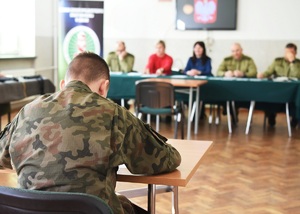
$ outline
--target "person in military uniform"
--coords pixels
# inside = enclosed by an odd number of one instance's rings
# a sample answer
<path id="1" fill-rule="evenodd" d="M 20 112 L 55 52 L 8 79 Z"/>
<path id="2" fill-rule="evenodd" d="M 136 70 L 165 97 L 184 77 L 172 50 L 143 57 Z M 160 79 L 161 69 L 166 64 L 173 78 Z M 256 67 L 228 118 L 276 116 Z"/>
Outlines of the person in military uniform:
<path id="1" fill-rule="evenodd" d="M 290 43 L 286 45 L 285 49 L 285 53 L 284 57 L 280 57 L 275 59 L 265 72 L 257 74 L 257 78 L 265 78 L 273 76 L 274 77 L 288 77 L 300 79 L 300 60 L 296 58 L 297 51 L 297 47 L 294 43 Z"/>
<path id="2" fill-rule="evenodd" d="M 280 77 L 300 78 L 300 60 L 296 58 L 297 51 L 297 47 L 296 45 L 292 43 L 288 43 L 285 48 L 285 52 L 284 57 L 280 57 L 275 59 L 265 72 L 257 74 L 257 78 Z M 268 111 L 265 111 L 266 115 L 268 118 L 268 122 L 271 127 L 275 126 L 276 122 L 276 113 Z M 297 119 L 294 116 L 291 121 L 291 123 L 292 127 L 296 127 L 298 123 Z"/>
<path id="3" fill-rule="evenodd" d="M 110 81 L 109 69 L 105 61 L 96 54 L 83 52 L 76 56 L 69 65 L 65 78 L 61 83 L 61 90 L 53 94 L 44 95 L 23 107 L 13 120 L 0 134 L 0 168 L 8 168 L 16 170 L 18 177 L 18 184 L 20 188 L 62 192 L 78 192 L 91 194 L 99 197 L 108 203 L 114 212 L 118 214 L 127 213 L 145 213 L 143 209 L 133 204 L 123 196 L 118 196 L 115 192 L 117 170 L 120 165 L 125 164 L 129 171 L 136 174 L 144 174 L 149 175 L 173 171 L 181 163 L 181 157 L 177 150 L 167 143 L 167 139 L 156 132 L 148 125 L 144 123 L 124 108 L 106 99 Z"/>
<path id="4" fill-rule="evenodd" d="M 231 56 L 224 58 L 217 71 L 217 76 L 230 77 L 247 77 L 249 78 L 256 77 L 257 73 L 257 69 L 255 64 L 252 58 L 243 54 L 243 50 L 240 44 L 238 43 L 234 43 L 231 48 L 232 56 Z"/>
<path id="5" fill-rule="evenodd" d="M 121 71 L 122 72 L 126 73 L 131 72 L 133 72 L 134 60 L 135 59 L 134 56 L 126 51 L 126 47 L 125 42 L 121 41 L 118 41 L 116 45 L 116 51 L 110 52 L 106 60 L 111 72 Z M 124 103 L 125 107 L 129 110 L 130 106 L 128 103 L 129 100 L 125 98 Z M 121 99 L 113 99 L 114 102 L 120 105 L 121 105 Z"/>
<path id="6" fill-rule="evenodd" d="M 126 51 L 126 46 L 124 42 L 122 41 L 118 41 L 116 51 L 110 52 L 108 55 L 107 59 L 107 63 L 109 67 L 112 72 L 117 71 L 121 71 L 127 73 L 127 72 L 131 72 L 133 71 L 134 61 L 134 55 L 131 54 Z"/>
<path id="7" fill-rule="evenodd" d="M 231 77 L 244 78 L 242 77 L 252 78 L 256 77 L 257 71 L 256 65 L 255 64 L 252 58 L 243 54 L 243 50 L 240 44 L 238 43 L 234 43 L 231 47 L 231 49 L 232 55 L 228 57 L 224 58 L 217 71 L 217 76 L 226 77 Z M 248 106 L 250 105 L 245 103 L 239 102 L 240 103 L 235 103 L 235 117 L 232 117 L 233 123 L 235 125 L 238 121 L 238 111 L 239 107 L 247 105 Z M 223 109 L 223 113 L 225 116 L 226 112 L 226 105 L 222 103 Z M 230 111 L 233 112 L 233 108 L 231 107 Z"/>

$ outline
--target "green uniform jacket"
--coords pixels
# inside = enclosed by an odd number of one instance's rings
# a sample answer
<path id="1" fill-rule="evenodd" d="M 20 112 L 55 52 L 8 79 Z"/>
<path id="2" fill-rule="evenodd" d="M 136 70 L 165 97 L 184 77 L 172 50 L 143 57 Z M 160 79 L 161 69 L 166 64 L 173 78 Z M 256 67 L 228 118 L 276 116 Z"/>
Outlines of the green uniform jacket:
<path id="1" fill-rule="evenodd" d="M 32 189 L 63 192 L 78 192 L 87 193 L 98 196 L 107 202 L 115 213 L 125 213 L 115 192 L 116 174 L 119 165 L 125 164 L 132 173 L 145 174 L 150 175 L 174 170 L 181 163 L 181 157 L 177 150 L 170 145 L 166 143 L 167 139 L 152 130 L 150 126 L 144 123 L 127 110 L 91 91 L 86 85 L 79 81 L 72 81 L 62 90 L 51 95 L 43 95 L 24 107 L 13 120 L 0 134 L 0 168 L 13 168 L 17 171 L 19 188 Z"/>
<path id="2" fill-rule="evenodd" d="M 267 71 L 266 71 L 263 73 L 264 77 L 269 77 L 273 75 L 275 76 L 273 77 L 287 77 L 300 78 L 300 60 L 298 59 L 297 59 L 292 63 L 291 63 L 287 61 L 283 58 L 276 58 L 272 64 L 268 67 Z"/>
<path id="3" fill-rule="evenodd" d="M 118 55 L 117 56 L 116 52 L 110 52 L 107 58 L 107 63 L 111 71 L 116 71 L 129 72 L 133 71 L 134 60 L 134 56 L 132 54 L 128 53 L 127 54 L 124 58 L 124 59 L 120 61 Z"/>
<path id="4" fill-rule="evenodd" d="M 235 60 L 232 56 L 225 58 L 219 67 L 217 72 L 217 76 L 224 76 L 226 71 L 233 71 L 238 70 L 243 72 L 245 77 L 249 77 L 248 78 L 252 77 L 256 77 L 257 73 L 257 69 L 255 64 L 252 58 L 245 55 L 242 55 L 242 58 L 239 60 Z"/>

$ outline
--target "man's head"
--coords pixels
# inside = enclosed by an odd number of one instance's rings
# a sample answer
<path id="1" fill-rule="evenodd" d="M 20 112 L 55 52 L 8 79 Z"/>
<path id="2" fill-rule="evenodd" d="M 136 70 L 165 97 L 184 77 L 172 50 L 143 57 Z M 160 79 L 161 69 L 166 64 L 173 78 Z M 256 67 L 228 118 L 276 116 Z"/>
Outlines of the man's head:
<path id="1" fill-rule="evenodd" d="M 285 48 L 285 57 L 288 61 L 293 62 L 295 60 L 297 52 L 297 47 L 296 45 L 292 43 L 288 43 Z"/>
<path id="2" fill-rule="evenodd" d="M 118 41 L 117 43 L 116 52 L 119 53 L 126 51 L 126 46 L 124 42 L 122 41 Z"/>
<path id="3" fill-rule="evenodd" d="M 239 43 L 235 43 L 231 46 L 231 50 L 232 56 L 235 60 L 240 60 L 242 56 L 243 52 L 243 50 L 240 44 Z"/>
<path id="4" fill-rule="evenodd" d="M 84 52 L 77 55 L 70 63 L 66 72 L 65 79 L 61 81 L 61 89 L 63 89 L 69 82 L 73 80 L 77 80 L 81 81 L 87 85 L 88 85 L 91 90 L 96 93 L 106 98 L 109 87 L 109 82 L 110 78 L 108 65 L 106 63 L 101 57 L 94 53 L 88 52 Z"/>
<path id="5" fill-rule="evenodd" d="M 156 45 L 156 52 L 157 56 L 161 57 L 165 55 L 165 50 L 166 46 L 164 41 L 160 40 Z"/>

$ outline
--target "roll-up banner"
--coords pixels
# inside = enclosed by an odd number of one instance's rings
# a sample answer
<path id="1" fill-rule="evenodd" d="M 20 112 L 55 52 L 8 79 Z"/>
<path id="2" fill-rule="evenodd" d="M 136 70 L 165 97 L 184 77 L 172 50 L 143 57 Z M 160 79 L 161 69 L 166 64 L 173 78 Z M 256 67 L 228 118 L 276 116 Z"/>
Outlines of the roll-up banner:
<path id="1" fill-rule="evenodd" d="M 63 0 L 59 0 L 59 8 L 58 51 L 58 79 L 61 80 L 63 79 L 68 65 L 73 58 L 80 53 L 86 51 L 93 52 L 103 57 L 103 23 L 104 5 L 104 1 L 91 0 L 91 1 Z"/>

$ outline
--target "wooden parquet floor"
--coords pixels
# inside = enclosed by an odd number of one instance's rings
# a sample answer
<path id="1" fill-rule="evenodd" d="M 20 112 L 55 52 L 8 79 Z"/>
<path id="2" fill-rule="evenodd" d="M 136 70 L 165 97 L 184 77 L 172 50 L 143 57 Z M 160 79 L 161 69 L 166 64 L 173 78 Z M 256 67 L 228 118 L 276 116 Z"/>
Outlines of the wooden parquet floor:
<path id="1" fill-rule="evenodd" d="M 202 164 L 186 187 L 179 187 L 179 207 L 180 213 L 187 214 L 209 213 L 212 214 L 239 214 L 243 213 L 268 214 L 295 214 L 300 213 L 300 130 L 293 128 L 293 137 L 288 137 L 285 115 L 281 114 L 277 115 L 277 123 L 275 128 L 263 128 L 263 113 L 258 111 L 254 113 L 252 125 L 249 135 L 244 135 L 247 115 L 247 111 L 240 111 L 238 125 L 234 128 L 232 134 L 228 134 L 226 117 L 222 116 L 222 122 L 218 125 L 212 124 L 208 124 L 207 119 L 200 121 L 199 131 L 198 135 L 192 135 L 192 139 L 203 140 L 211 140 L 215 143 L 212 148 L 202 160 Z M 156 200 L 156 209 L 158 214 L 167 214 L 171 213 L 171 193 L 158 194 Z M 167 137 L 172 138 L 173 132 L 172 124 L 167 124 L 161 121 L 161 133 Z M 117 183 L 117 190 L 141 187 L 146 186 L 127 183 Z M 147 197 L 138 197 L 130 199 L 146 209 L 147 204 Z"/>

